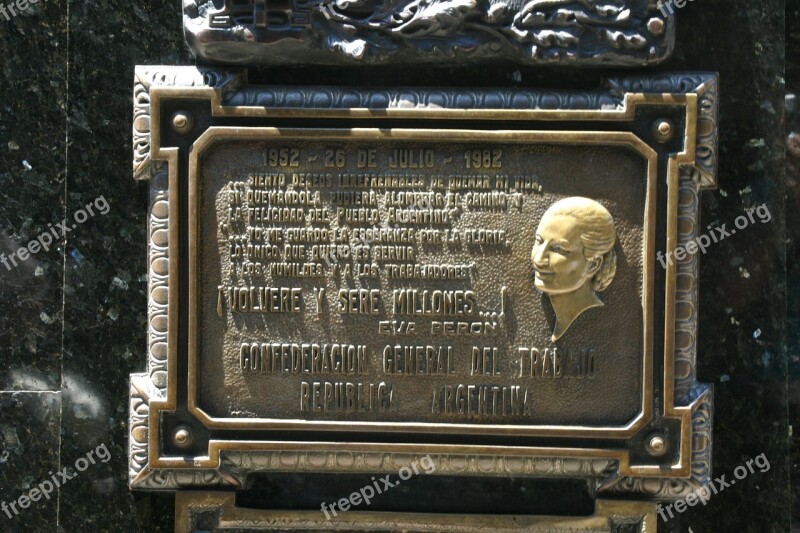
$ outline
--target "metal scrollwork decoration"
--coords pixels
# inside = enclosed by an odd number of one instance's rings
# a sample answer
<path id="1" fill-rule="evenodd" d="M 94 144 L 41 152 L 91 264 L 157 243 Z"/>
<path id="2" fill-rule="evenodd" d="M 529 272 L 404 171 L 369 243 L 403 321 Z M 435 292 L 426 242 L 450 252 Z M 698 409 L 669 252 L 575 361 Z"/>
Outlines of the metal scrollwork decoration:
<path id="1" fill-rule="evenodd" d="M 661 61 L 671 53 L 674 36 L 674 15 L 658 9 L 654 0 L 367 0 L 184 0 L 184 18 L 187 40 L 200 56 L 210 61 L 233 64 L 258 63 L 300 63 L 329 64 L 406 62 L 452 60 L 455 64 L 499 59 L 525 64 L 548 63 L 641 65 Z"/>

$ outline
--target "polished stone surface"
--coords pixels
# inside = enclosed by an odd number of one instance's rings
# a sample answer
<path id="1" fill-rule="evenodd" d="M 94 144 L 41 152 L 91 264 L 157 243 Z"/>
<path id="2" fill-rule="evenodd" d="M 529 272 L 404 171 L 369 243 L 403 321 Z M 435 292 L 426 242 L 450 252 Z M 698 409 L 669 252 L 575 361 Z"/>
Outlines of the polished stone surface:
<path id="1" fill-rule="evenodd" d="M 102 196 L 109 204 L 108 214 L 94 216 L 68 233 L 65 246 L 40 253 L 11 272 L 0 264 L 0 389 L 23 392 L 0 395 L 1 458 L 12 448 L 1 468 L 2 498 L 11 499 L 45 476 L 51 464 L 70 465 L 103 443 L 113 456 L 107 464 L 94 465 L 60 492 L 58 527 L 51 506 L 31 508 L 13 522 L 0 513 L 0 531 L 170 531 L 173 503 L 170 495 L 131 494 L 127 487 L 127 422 L 128 374 L 145 370 L 145 188 L 131 179 L 131 90 L 134 64 L 190 64 L 181 36 L 179 7 L 173 2 L 75 0 L 40 2 L 9 22 L 0 17 L 0 51 L 2 58 L 0 117 L 0 251 L 8 253 Z M 693 2 L 680 9 L 675 57 L 655 70 L 711 70 L 721 72 L 720 189 L 703 194 L 703 223 L 731 223 L 749 207 L 766 204 L 772 221 L 752 226 L 712 248 L 701 259 L 699 381 L 715 383 L 714 475 L 731 477 L 737 466 L 762 453 L 770 460 L 770 471 L 754 473 L 700 505 L 659 526 L 661 531 L 789 531 L 790 510 L 787 360 L 798 378 L 798 352 L 797 181 L 784 179 L 786 136 L 783 131 L 783 1 L 732 0 L 727 2 Z M 510 86 L 595 88 L 601 73 L 508 68 L 497 65 L 479 69 L 379 69 L 369 73 L 336 69 L 284 69 L 253 75 L 254 81 L 295 84 Z M 481 492 L 481 480 L 460 480 L 450 491 Z M 789 247 L 790 297 L 786 299 L 787 240 Z M 785 122 L 797 132 L 797 105 Z M 793 404 L 794 435 L 798 435 L 798 399 Z M 793 320 L 787 330 L 787 302 Z"/>
<path id="2" fill-rule="evenodd" d="M 0 251 L 0 307 L 0 390 L 57 390 L 60 383 L 62 352 L 61 348 L 63 279 L 63 238 L 56 228 L 57 239 L 49 230 L 64 218 L 66 131 L 67 22 L 57 4 L 52 3 L 6 23 L 0 16 L 0 53 L 2 68 L 0 79 Z M 18 260 L 18 251 L 44 232 L 43 244 L 52 238 L 48 251 L 42 250 L 23 261 Z"/>
<path id="3" fill-rule="evenodd" d="M 786 200 L 787 210 L 786 222 L 787 262 L 787 307 L 788 311 L 787 332 L 787 345 L 789 377 L 789 420 L 793 427 L 790 452 L 793 522 L 795 529 L 800 528 L 800 447 L 800 297 L 800 215 L 800 170 L 800 106 L 796 100 L 800 95 L 800 5 L 796 1 L 793 6 L 787 6 L 786 34 L 787 39 L 785 116 L 786 120 L 785 125 L 787 164 Z"/>
<path id="4" fill-rule="evenodd" d="M 56 392 L 0 392 L 0 500 L 2 507 L 0 511 L 0 530 L 5 531 L 55 531 L 58 508 L 58 492 L 53 482 L 38 488 L 41 483 L 48 480 L 60 470 L 59 459 L 59 442 L 61 403 L 61 394 Z M 50 491 L 47 496 L 31 494 L 31 489 Z M 38 501 L 26 502 L 17 500 L 24 495 L 29 495 Z M 71 488 L 71 483 L 64 486 Z"/>

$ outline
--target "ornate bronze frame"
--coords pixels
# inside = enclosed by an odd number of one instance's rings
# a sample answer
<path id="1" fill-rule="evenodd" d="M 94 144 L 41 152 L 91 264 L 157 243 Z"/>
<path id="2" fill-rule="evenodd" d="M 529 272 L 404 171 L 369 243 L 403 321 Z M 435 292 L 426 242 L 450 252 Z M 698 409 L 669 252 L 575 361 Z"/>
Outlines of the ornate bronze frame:
<path id="1" fill-rule="evenodd" d="M 697 257 L 668 266 L 665 279 L 664 361 L 655 363 L 649 350 L 644 356 L 644 391 L 641 417 L 630 427 L 587 431 L 583 428 L 494 426 L 488 427 L 427 424 L 430 432 L 573 437 L 573 446 L 474 445 L 466 443 L 422 443 L 246 440 L 209 438 L 204 451 L 188 456 L 165 453 L 164 416 L 178 408 L 178 388 L 185 385 L 189 389 L 187 409 L 209 430 L 230 427 L 232 422 L 205 417 L 193 402 L 194 373 L 192 315 L 194 280 L 191 237 L 195 222 L 189 189 L 188 305 L 182 305 L 178 282 L 182 272 L 179 224 L 181 162 L 187 160 L 190 177 L 200 151 L 215 136 L 233 136 L 230 130 L 209 129 L 196 143 L 185 160 L 177 147 L 162 147 L 162 125 L 169 116 L 162 108 L 164 102 L 179 100 L 206 101 L 213 119 L 339 118 L 369 120 L 417 119 L 422 127 L 401 134 L 428 136 L 434 119 L 493 121 L 557 122 L 565 128 L 556 132 L 514 131 L 511 138 L 547 138 L 550 142 L 623 143 L 636 147 L 648 158 L 650 181 L 654 184 L 662 167 L 667 185 L 667 250 L 689 242 L 699 234 L 699 191 L 716 185 L 717 81 L 713 74 L 678 74 L 609 80 L 606 90 L 589 93 L 560 93 L 524 91 L 450 90 L 363 91 L 354 89 L 249 87 L 244 72 L 183 67 L 142 67 L 136 72 L 134 130 L 134 177 L 150 180 L 149 248 L 150 282 L 150 319 L 148 371 L 131 378 L 130 480 L 132 488 L 151 489 L 238 485 L 252 472 L 296 471 L 319 472 L 394 472 L 416 455 L 430 454 L 437 465 L 437 474 L 587 477 L 599 493 L 631 493 L 665 499 L 679 497 L 708 482 L 711 474 L 711 387 L 695 382 L 697 314 Z M 662 159 L 634 133 L 612 132 L 601 125 L 642 122 L 642 109 L 676 109 L 684 117 L 681 148 Z M 669 427 L 675 453 L 660 460 L 642 460 L 643 439 L 654 427 Z M 569 131 L 569 123 L 598 123 L 598 132 Z M 266 427 L 264 419 L 233 422 L 238 429 Z M 182 309 L 188 309 L 189 336 L 179 335 Z M 243 128 L 237 135 L 270 135 L 269 128 Z M 618 446 L 598 447 L 591 438 L 617 439 Z M 472 131 L 449 129 L 446 134 L 456 137 L 476 135 Z M 307 129 L 296 130 L 295 135 L 336 135 Z M 360 432 L 391 429 L 356 423 Z M 654 329 L 651 321 L 644 333 L 651 347 Z M 644 266 L 651 285 L 654 263 Z M 645 291 L 644 308 L 652 307 L 652 297 Z M 503 136 L 502 132 L 481 130 L 480 135 Z M 271 427 L 288 428 L 290 424 L 271 421 Z M 649 208 L 648 222 L 653 225 L 654 209 Z M 647 244 L 654 258 L 654 242 Z"/>

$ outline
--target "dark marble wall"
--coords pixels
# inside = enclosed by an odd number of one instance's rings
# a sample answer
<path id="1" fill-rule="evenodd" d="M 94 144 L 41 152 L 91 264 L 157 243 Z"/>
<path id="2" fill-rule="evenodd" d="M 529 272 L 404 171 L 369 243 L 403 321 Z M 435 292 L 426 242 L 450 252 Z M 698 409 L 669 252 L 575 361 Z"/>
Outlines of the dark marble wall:
<path id="1" fill-rule="evenodd" d="M 800 106 L 796 100 L 800 95 L 800 3 L 795 2 L 786 6 L 786 16 L 787 55 L 786 60 L 786 106 L 785 123 L 787 164 L 786 199 L 787 210 L 786 221 L 787 265 L 787 339 L 789 398 L 789 420 L 794 429 L 790 441 L 791 475 L 791 492 L 793 516 L 792 523 L 795 529 L 800 530 L 800 297 L 800 215 L 800 210 L 791 208 L 800 205 Z"/>
<path id="2" fill-rule="evenodd" d="M 131 179 L 131 102 L 133 67 L 137 64 L 189 64 L 191 59 L 181 40 L 179 1 L 105 0 L 44 0 L 9 22 L 0 15 L 0 249 L 7 257 L 53 225 L 101 198 L 109 207 L 107 214 L 97 214 L 16 267 L 6 268 L 0 260 L 0 499 L 7 502 L 104 444 L 111 460 L 93 465 L 48 499 L 37 502 L 10 518 L 0 509 L 0 531 L 170 531 L 173 518 L 171 495 L 130 494 L 126 472 L 128 375 L 145 367 L 145 189 Z M 701 260 L 702 280 L 699 355 L 699 380 L 716 384 L 714 472 L 730 477 L 737 465 L 764 452 L 771 470 L 751 476 L 700 506 L 658 527 L 668 532 L 790 531 L 790 464 L 790 422 L 798 426 L 800 369 L 797 247 L 799 140 L 788 140 L 783 130 L 800 132 L 800 111 L 793 98 L 784 98 L 784 4 L 779 0 L 698 0 L 681 9 L 676 56 L 656 70 L 719 70 L 722 94 L 719 190 L 703 194 L 703 221 L 730 223 L 747 208 L 764 202 L 772 215 L 771 223 L 757 225 L 710 249 Z M 322 69 L 272 71 L 256 76 L 272 82 L 366 85 L 473 85 L 592 88 L 599 85 L 600 73 L 526 69 L 497 65 L 486 68 L 406 70 L 383 68 L 371 73 Z M 798 93 L 797 70 L 788 69 L 790 92 Z M 795 401 L 789 415 L 789 364 Z M 480 481 L 467 481 L 458 488 L 480 490 Z M 787 141 L 790 149 L 789 180 L 785 179 Z M 798 26 L 787 33 L 797 48 Z M 787 243 L 790 295 L 787 301 Z"/>

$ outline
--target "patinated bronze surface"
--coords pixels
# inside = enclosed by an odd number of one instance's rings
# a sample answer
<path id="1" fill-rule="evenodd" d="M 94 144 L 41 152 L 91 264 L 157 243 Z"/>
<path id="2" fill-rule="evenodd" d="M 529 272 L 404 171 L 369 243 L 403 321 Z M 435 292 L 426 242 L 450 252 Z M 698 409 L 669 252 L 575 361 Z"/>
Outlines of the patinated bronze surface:
<path id="1" fill-rule="evenodd" d="M 642 379 L 651 360 L 645 337 L 650 321 L 651 276 L 643 267 L 644 255 L 652 248 L 655 189 L 655 154 L 631 136 L 464 130 L 338 130 L 256 128 L 245 130 L 210 129 L 196 142 L 190 165 L 190 246 L 196 258 L 195 284 L 189 286 L 190 329 L 190 350 L 196 413 L 210 424 L 288 429 L 391 431 L 516 434 L 554 433 L 547 425 L 591 434 L 610 425 L 632 435 L 641 424 L 643 405 L 651 400 Z M 628 239 L 619 246 L 621 259 L 617 282 L 603 305 L 591 287 L 611 282 L 618 263 L 584 247 L 598 229 L 590 213 L 580 213 L 583 229 L 571 217 L 558 219 L 563 235 L 547 235 L 542 228 L 550 203 L 572 193 L 600 198 L 613 209 Z M 584 302 L 605 308 L 585 315 L 578 326 L 556 344 L 549 334 Z M 543 237 L 547 238 L 532 265 L 531 250 Z M 613 316 L 626 318 L 609 335 Z M 598 172 L 592 160 L 602 160 L 609 170 Z M 613 232 L 605 253 L 613 259 Z"/>
<path id="2" fill-rule="evenodd" d="M 240 71 L 148 67 L 137 70 L 134 176 L 151 181 L 150 250 L 151 279 L 149 372 L 132 378 L 131 485 L 139 489 L 240 484 L 255 472 L 393 472 L 414 454 L 430 454 L 440 474 L 586 477 L 598 493 L 632 493 L 667 499 L 691 492 L 710 477 L 710 390 L 695 382 L 696 256 L 660 267 L 655 254 L 696 238 L 699 190 L 716 184 L 716 78 L 703 74 L 610 80 L 606 89 L 590 93 L 431 90 L 379 91 L 249 86 Z"/>
<path id="3" fill-rule="evenodd" d="M 455 64 L 506 61 L 525 64 L 614 65 L 646 65 L 666 59 L 674 48 L 675 10 L 671 2 L 622 0 L 603 2 L 596 0 L 493 0 L 486 2 L 471 0 L 396 0 L 385 2 L 366 0 L 337 0 L 320 2 L 255 0 L 184 0 L 184 26 L 187 42 L 202 59 L 217 64 L 243 65 L 264 64 L 315 64 L 348 65 L 415 63 L 421 62 Z"/>

